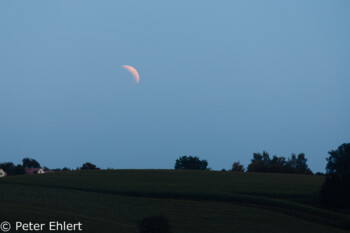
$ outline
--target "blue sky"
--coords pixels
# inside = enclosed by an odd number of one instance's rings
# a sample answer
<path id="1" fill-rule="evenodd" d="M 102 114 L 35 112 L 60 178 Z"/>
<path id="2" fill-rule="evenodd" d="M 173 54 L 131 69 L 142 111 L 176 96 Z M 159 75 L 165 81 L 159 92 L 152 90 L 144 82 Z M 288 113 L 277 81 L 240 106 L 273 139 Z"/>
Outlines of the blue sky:
<path id="1" fill-rule="evenodd" d="M 235 160 L 247 166 L 254 152 L 268 151 L 272 155 L 288 156 L 292 153 L 305 152 L 310 168 L 315 171 L 324 171 L 327 152 L 350 140 L 350 109 L 349 105 L 350 67 L 350 1 L 342 1 L 146 1 L 0 1 L 0 162 L 11 161 L 19 163 L 23 157 L 31 157 L 50 168 L 67 166 L 74 168 L 89 160 L 103 168 L 173 168 L 176 158 L 183 155 L 192 155 L 207 159 L 212 169 L 230 168 Z M 136 83 L 122 65 L 132 65 L 140 73 L 140 84 Z"/>

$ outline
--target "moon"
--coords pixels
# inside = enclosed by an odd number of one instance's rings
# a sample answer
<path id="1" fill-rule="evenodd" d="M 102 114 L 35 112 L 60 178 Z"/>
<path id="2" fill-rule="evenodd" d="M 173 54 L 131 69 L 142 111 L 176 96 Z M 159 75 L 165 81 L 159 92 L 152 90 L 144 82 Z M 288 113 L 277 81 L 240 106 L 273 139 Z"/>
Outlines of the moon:
<path id="1" fill-rule="evenodd" d="M 127 65 L 122 65 L 122 67 L 129 71 L 131 73 L 137 84 L 139 83 L 139 75 L 136 69 L 131 66 Z"/>

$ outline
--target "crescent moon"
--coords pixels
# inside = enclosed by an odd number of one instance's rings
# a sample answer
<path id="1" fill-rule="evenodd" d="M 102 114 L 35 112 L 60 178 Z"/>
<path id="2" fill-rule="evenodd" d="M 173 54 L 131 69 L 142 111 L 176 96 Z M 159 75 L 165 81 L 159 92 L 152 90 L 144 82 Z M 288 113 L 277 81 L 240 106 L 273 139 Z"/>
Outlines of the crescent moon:
<path id="1" fill-rule="evenodd" d="M 122 67 L 129 71 L 131 73 L 137 84 L 139 83 L 139 75 L 136 69 L 131 66 L 127 65 L 122 65 Z"/>

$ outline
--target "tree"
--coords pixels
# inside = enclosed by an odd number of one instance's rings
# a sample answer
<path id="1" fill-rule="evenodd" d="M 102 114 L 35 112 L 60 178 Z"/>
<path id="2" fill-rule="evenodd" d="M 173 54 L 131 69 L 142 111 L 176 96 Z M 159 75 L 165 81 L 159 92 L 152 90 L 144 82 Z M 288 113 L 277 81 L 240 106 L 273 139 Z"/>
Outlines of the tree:
<path id="1" fill-rule="evenodd" d="M 297 158 L 295 154 L 293 152 L 290 158 L 289 157 L 286 165 L 286 169 L 288 173 L 295 173 L 297 166 Z"/>
<path id="2" fill-rule="evenodd" d="M 1 163 L 0 166 L 0 168 L 4 170 L 7 174 L 8 175 L 10 176 L 15 174 L 15 165 L 11 162 L 4 162 L 6 163 Z"/>
<path id="3" fill-rule="evenodd" d="M 18 166 L 17 164 L 14 170 L 14 175 L 21 175 L 25 174 L 25 169 L 22 165 L 18 164 Z"/>
<path id="4" fill-rule="evenodd" d="M 85 162 L 87 163 L 84 163 L 82 167 L 81 166 L 80 170 L 97 170 L 100 168 L 95 167 L 97 166 L 89 162 Z"/>
<path id="5" fill-rule="evenodd" d="M 25 170 L 23 166 L 18 164 L 18 165 L 15 166 L 12 162 L 5 162 L 0 164 L 0 168 L 2 168 L 7 174 L 7 175 L 11 176 L 14 175 L 18 175 L 25 174 Z"/>
<path id="6" fill-rule="evenodd" d="M 281 156 L 274 155 L 271 160 L 268 152 L 264 151 L 261 153 L 254 153 L 251 162 L 248 166 L 247 172 L 262 172 L 285 173 L 289 173 L 306 174 L 310 175 L 314 173 L 309 169 L 307 164 L 307 160 L 304 153 L 300 153 L 297 157 L 294 153 L 291 157 L 286 159 L 285 157 Z"/>
<path id="7" fill-rule="evenodd" d="M 208 162 L 205 160 L 201 160 L 197 157 L 189 156 L 183 156 L 176 160 L 176 162 L 174 168 L 177 169 L 183 169 L 202 170 L 208 170 L 207 165 L 208 167 Z"/>
<path id="8" fill-rule="evenodd" d="M 339 146 L 337 150 L 333 150 L 329 152 L 328 152 L 330 156 L 325 160 L 327 160 L 326 173 L 329 174 L 339 174 L 343 172 L 346 172 L 350 170 L 350 143 L 345 143 L 340 146 Z"/>
<path id="9" fill-rule="evenodd" d="M 320 192 L 321 196 L 320 200 L 321 204 L 327 207 L 338 207 L 349 208 L 350 206 L 350 150 L 350 143 L 344 143 L 335 150 L 328 152 L 330 156 L 327 159 L 326 174 L 326 178 Z"/>
<path id="10" fill-rule="evenodd" d="M 53 170 L 51 171 L 57 172 L 61 171 L 61 168 L 55 168 L 50 170 Z"/>
<path id="11" fill-rule="evenodd" d="M 243 165 L 241 165 L 239 161 L 237 162 L 235 162 L 233 163 L 231 171 L 236 172 L 244 172 L 244 170 L 245 170 Z"/>
<path id="12" fill-rule="evenodd" d="M 287 163 L 285 157 L 281 156 L 281 157 L 274 155 L 270 162 L 269 171 L 277 173 L 285 173 L 286 171 L 286 165 Z"/>
<path id="13" fill-rule="evenodd" d="M 36 159 L 24 158 L 22 161 L 24 169 L 25 168 L 40 168 L 40 163 L 35 160 Z"/>
<path id="14" fill-rule="evenodd" d="M 301 174 L 305 174 L 307 173 L 309 169 L 307 164 L 307 160 L 304 153 L 299 153 L 296 161 L 296 173 Z"/>
<path id="15" fill-rule="evenodd" d="M 270 162 L 269 154 L 265 151 L 264 150 L 262 154 L 258 153 L 253 153 L 253 158 L 248 166 L 248 172 L 269 172 L 269 168 Z"/>
<path id="16" fill-rule="evenodd" d="M 138 228 L 140 233 L 170 233 L 171 227 L 169 223 L 169 221 L 165 216 L 159 215 L 161 216 L 155 216 L 144 218 L 140 223 L 139 221 Z"/>
<path id="17" fill-rule="evenodd" d="M 297 157 L 293 152 L 286 165 L 286 169 L 288 173 L 307 174 L 312 174 L 312 171 L 308 168 L 307 161 L 307 160 L 304 153 L 299 153 Z"/>

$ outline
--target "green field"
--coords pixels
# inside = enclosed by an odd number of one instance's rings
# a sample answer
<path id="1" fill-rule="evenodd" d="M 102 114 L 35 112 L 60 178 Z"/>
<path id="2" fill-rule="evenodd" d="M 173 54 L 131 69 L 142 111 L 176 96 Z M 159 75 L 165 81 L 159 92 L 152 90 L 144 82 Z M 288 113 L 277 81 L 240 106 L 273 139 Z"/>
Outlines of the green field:
<path id="1" fill-rule="evenodd" d="M 156 215 L 164 215 L 169 219 L 173 232 L 183 233 L 270 232 L 328 232 L 332 233 L 343 232 L 350 232 L 350 215 L 346 215 L 344 211 L 326 210 L 319 207 L 318 202 L 318 192 L 323 182 L 324 177 L 300 175 L 201 171 L 148 170 L 103 170 L 99 171 L 87 171 L 59 172 L 50 174 L 7 177 L 0 179 L 0 191 L 1 221 L 7 220 L 11 222 L 18 221 L 44 222 L 53 221 L 82 222 L 84 232 L 138 232 L 136 223 L 145 217 Z"/>

